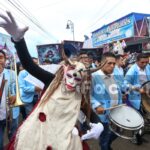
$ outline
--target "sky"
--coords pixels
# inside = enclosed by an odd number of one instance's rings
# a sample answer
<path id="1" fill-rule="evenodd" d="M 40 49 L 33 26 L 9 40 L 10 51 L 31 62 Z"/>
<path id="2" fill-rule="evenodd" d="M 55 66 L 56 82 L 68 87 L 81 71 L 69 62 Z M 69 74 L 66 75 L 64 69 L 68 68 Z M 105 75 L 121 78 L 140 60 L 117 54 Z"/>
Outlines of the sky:
<path id="1" fill-rule="evenodd" d="M 59 43 L 64 40 L 73 40 L 73 34 L 70 29 L 66 29 L 66 27 L 68 20 L 72 20 L 71 21 L 74 27 L 74 36 L 76 41 L 84 41 L 84 35 L 88 35 L 90 37 L 92 32 L 103 26 L 124 16 L 132 12 L 134 12 L 150 14 L 150 0 L 0 0 L 0 12 L 4 12 L 6 10 L 10 10 L 16 19 L 20 26 L 29 26 L 29 30 L 26 34 L 25 37 L 27 44 L 29 50 L 32 56 L 37 56 L 36 49 L 36 45 L 48 44 L 53 43 Z M 5 33 L 4 30 L 0 29 L 0 32 Z"/>

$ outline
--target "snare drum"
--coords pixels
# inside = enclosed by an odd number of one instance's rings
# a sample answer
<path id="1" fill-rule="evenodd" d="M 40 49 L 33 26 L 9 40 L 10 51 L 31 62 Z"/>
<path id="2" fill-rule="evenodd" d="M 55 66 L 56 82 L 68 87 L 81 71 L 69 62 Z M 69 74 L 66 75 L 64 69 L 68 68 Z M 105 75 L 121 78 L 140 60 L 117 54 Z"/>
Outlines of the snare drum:
<path id="1" fill-rule="evenodd" d="M 144 132 L 148 132 L 149 134 L 150 130 L 150 99 L 149 95 L 145 94 L 142 94 L 141 106 L 143 114 L 144 120 L 144 124 L 145 124 L 144 128 Z"/>
<path id="2" fill-rule="evenodd" d="M 149 119 L 150 121 L 150 97 L 145 94 L 142 94 L 142 99 L 141 104 L 142 102 L 142 108 L 144 112 L 144 117 L 145 119 Z"/>
<path id="3" fill-rule="evenodd" d="M 146 93 L 141 95 L 141 102 L 143 111 L 144 119 L 146 119 L 150 120 L 150 81 L 145 82 L 142 86 L 145 90 L 146 92 Z"/>
<path id="4" fill-rule="evenodd" d="M 124 138 L 125 139 L 130 139 L 134 138 L 135 134 L 137 134 L 144 125 L 144 121 L 143 118 L 138 111 L 137 111 L 131 107 L 127 106 L 123 106 L 110 110 L 109 118 L 110 122 L 109 128 L 110 126 L 110 130 L 120 137 Z"/>

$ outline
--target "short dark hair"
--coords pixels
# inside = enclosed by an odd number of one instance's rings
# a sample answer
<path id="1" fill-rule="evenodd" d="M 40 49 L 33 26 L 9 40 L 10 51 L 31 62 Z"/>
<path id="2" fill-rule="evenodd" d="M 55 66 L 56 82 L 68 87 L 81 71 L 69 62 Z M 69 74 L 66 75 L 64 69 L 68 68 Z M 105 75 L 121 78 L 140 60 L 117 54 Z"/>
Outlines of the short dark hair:
<path id="1" fill-rule="evenodd" d="M 1 52 L 4 56 L 6 60 L 6 53 L 2 50 L 4 49 L 0 49 L 0 54 Z"/>
<path id="2" fill-rule="evenodd" d="M 85 54 L 89 55 L 87 53 L 87 52 L 81 50 L 79 54 L 79 56 Z"/>
<path id="3" fill-rule="evenodd" d="M 118 60 L 122 57 L 124 57 L 122 55 L 118 54 L 116 56 L 116 60 Z"/>
<path id="4" fill-rule="evenodd" d="M 88 52 L 87 54 L 89 58 L 93 59 L 94 58 L 94 54 L 92 52 Z"/>
<path id="5" fill-rule="evenodd" d="M 103 54 L 101 60 L 102 61 L 104 61 L 106 58 L 111 57 L 115 58 L 116 60 L 116 58 L 115 54 L 114 54 L 110 52 L 107 52 Z"/>
<path id="6" fill-rule="evenodd" d="M 140 59 L 144 58 L 148 58 L 148 55 L 146 54 L 140 53 L 139 55 L 138 53 L 137 59 L 135 60 L 140 61 Z"/>

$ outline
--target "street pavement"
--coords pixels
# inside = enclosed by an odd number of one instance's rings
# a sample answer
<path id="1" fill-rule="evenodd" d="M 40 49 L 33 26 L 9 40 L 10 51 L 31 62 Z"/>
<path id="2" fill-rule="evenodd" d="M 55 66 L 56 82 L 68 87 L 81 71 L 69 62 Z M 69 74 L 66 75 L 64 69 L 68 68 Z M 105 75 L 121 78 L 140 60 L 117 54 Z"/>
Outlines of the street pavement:
<path id="1" fill-rule="evenodd" d="M 143 143 L 142 145 L 137 145 L 133 144 L 128 140 L 123 139 L 121 138 L 117 138 L 112 145 L 113 150 L 150 150 L 150 132 L 149 134 L 145 134 L 143 137 L 144 142 Z M 88 141 L 88 142 L 91 149 L 92 150 L 100 150 L 98 143 L 96 140 L 92 140 Z M 5 135 L 5 144 L 9 142 L 8 141 Z"/>
<path id="2" fill-rule="evenodd" d="M 149 134 L 145 134 L 143 137 L 143 141 L 144 141 L 142 145 L 137 145 L 133 144 L 128 140 L 123 139 L 121 138 L 117 138 L 112 145 L 113 150 L 150 150 L 150 132 Z M 91 149 L 92 150 L 100 150 L 98 143 L 96 140 L 91 140 L 88 142 Z M 9 142 L 8 141 L 5 135 L 5 144 Z"/>
<path id="3" fill-rule="evenodd" d="M 143 143 L 142 145 L 138 145 L 131 143 L 131 141 L 121 138 L 120 137 L 115 140 L 112 145 L 113 150 L 150 150 L 150 132 L 148 135 L 148 133 L 144 135 L 143 136 Z M 100 150 L 99 145 L 98 147 L 98 142 L 94 140 L 92 142 L 92 140 L 88 142 L 90 146 L 91 150 Z"/>

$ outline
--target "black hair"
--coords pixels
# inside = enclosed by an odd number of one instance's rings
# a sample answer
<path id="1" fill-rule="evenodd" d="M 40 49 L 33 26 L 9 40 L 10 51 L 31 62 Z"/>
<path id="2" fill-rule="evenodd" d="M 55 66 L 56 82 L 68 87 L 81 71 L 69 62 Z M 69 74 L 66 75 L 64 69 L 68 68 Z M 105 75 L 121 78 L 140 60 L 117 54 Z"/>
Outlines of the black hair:
<path id="1" fill-rule="evenodd" d="M 87 54 L 89 58 L 93 59 L 94 57 L 93 53 L 92 52 L 88 52 Z"/>
<path id="2" fill-rule="evenodd" d="M 119 60 L 122 56 L 123 55 L 117 54 L 116 56 L 116 60 Z"/>
<path id="3" fill-rule="evenodd" d="M 103 54 L 101 60 L 102 61 L 109 57 L 112 57 L 116 59 L 116 58 L 115 54 L 114 54 L 110 52 L 107 52 Z"/>
<path id="4" fill-rule="evenodd" d="M 6 60 L 6 55 L 4 51 L 2 50 L 4 49 L 0 49 L 0 54 L 1 52 L 4 56 Z"/>
<path id="5" fill-rule="evenodd" d="M 81 50 L 79 54 L 79 56 L 85 54 L 89 55 L 87 53 L 87 52 Z"/>
<path id="6" fill-rule="evenodd" d="M 21 62 L 17 62 L 16 64 L 17 68 L 17 75 L 18 75 L 20 71 L 20 67 L 22 67 L 22 66 Z"/>
<path id="7" fill-rule="evenodd" d="M 137 59 L 137 61 L 141 61 L 139 60 L 143 58 L 148 58 L 148 55 L 146 54 L 140 53 L 142 54 L 138 54 Z"/>

